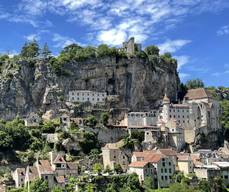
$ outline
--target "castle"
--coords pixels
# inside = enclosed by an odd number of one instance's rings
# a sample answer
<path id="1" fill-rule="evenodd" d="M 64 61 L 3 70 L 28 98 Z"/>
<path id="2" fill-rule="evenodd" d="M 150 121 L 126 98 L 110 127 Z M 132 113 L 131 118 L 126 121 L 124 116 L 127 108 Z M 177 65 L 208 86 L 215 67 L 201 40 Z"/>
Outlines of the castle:
<path id="1" fill-rule="evenodd" d="M 221 130 L 220 120 L 219 119 L 221 112 L 220 104 L 212 96 L 206 89 L 202 88 L 188 90 L 185 96 L 183 102 L 180 104 L 172 104 L 166 94 L 163 99 L 159 108 L 151 110 L 150 112 L 131 112 L 127 114 L 123 122 L 122 121 L 123 125 L 126 125 L 130 133 L 133 130 L 140 130 L 145 132 L 145 141 L 153 141 L 157 142 L 156 140 L 158 132 L 166 132 L 167 136 L 171 138 L 170 134 L 176 132 L 180 134 L 184 133 L 184 141 L 189 144 L 195 143 L 195 137 L 199 134 L 203 134 L 212 138 L 208 139 L 213 142 L 217 141 L 217 136 L 214 134 L 209 134 Z M 182 141 L 182 136 L 179 140 L 178 136 L 177 141 Z M 176 143 L 180 145 L 182 144 Z"/>

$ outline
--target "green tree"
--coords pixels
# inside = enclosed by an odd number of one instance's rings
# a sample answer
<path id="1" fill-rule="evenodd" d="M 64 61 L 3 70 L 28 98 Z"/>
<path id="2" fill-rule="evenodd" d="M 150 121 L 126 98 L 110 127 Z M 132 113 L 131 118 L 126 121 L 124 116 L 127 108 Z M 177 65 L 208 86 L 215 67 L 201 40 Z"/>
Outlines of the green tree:
<path id="1" fill-rule="evenodd" d="M 42 179 L 39 179 L 35 180 L 35 181 L 31 183 L 30 188 L 31 191 L 36 192 L 47 192 L 49 191 L 48 182 Z"/>
<path id="2" fill-rule="evenodd" d="M 7 133 L 3 131 L 0 131 L 0 149 L 1 151 L 5 151 L 11 149 L 13 144 L 13 138 Z"/>
<path id="3" fill-rule="evenodd" d="M 114 171 L 119 174 L 124 172 L 123 171 L 123 170 L 120 164 L 115 164 L 114 167 Z"/>
<path id="4" fill-rule="evenodd" d="M 86 185 L 86 192 L 95 192 L 96 191 L 96 187 L 95 184 L 89 183 Z"/>
<path id="5" fill-rule="evenodd" d="M 57 186 L 56 186 L 50 191 L 53 192 L 63 192 L 65 191 L 61 188 Z"/>
<path id="6" fill-rule="evenodd" d="M 153 188 L 154 190 L 154 182 L 152 177 L 146 177 L 144 181 L 143 186 L 145 190 L 145 192 L 150 192 Z"/>
<path id="7" fill-rule="evenodd" d="M 95 163 L 93 166 L 93 172 L 98 173 L 96 174 L 101 174 L 102 170 L 103 169 L 101 164 L 99 163 Z"/>
<path id="8" fill-rule="evenodd" d="M 204 84 L 202 80 L 198 79 L 192 79 L 194 80 L 190 80 L 185 83 L 187 84 L 185 84 L 188 89 L 190 89 L 203 88 L 204 86 Z"/>
<path id="9" fill-rule="evenodd" d="M 159 51 L 160 51 L 158 47 L 153 45 L 146 47 L 145 50 L 144 50 L 147 55 L 155 55 L 159 56 Z"/>
<path id="10" fill-rule="evenodd" d="M 97 120 L 95 116 L 91 115 L 87 117 L 86 120 L 86 125 L 91 126 L 95 126 L 97 124 Z"/>
<path id="11" fill-rule="evenodd" d="M 102 113 L 100 117 L 100 120 L 103 125 L 107 125 L 108 123 L 109 118 L 109 114 L 107 113 Z"/>
<path id="12" fill-rule="evenodd" d="M 201 180 L 198 185 L 199 190 L 202 192 L 211 192 L 211 189 L 210 182 L 206 180 Z"/>
<path id="13" fill-rule="evenodd" d="M 97 49 L 97 53 L 98 57 L 110 56 L 114 56 L 118 55 L 118 51 L 114 48 L 110 48 L 105 44 L 101 44 L 103 45 L 99 45 Z"/>
<path id="14" fill-rule="evenodd" d="M 49 59 L 51 56 L 51 51 L 50 51 L 47 43 L 45 43 L 45 44 L 41 51 L 41 57 L 44 59 Z"/>
<path id="15" fill-rule="evenodd" d="M 28 58 L 36 58 L 39 54 L 39 46 L 36 40 L 34 40 L 28 43 L 25 43 L 23 47 L 22 48 L 20 55 L 21 57 Z"/>

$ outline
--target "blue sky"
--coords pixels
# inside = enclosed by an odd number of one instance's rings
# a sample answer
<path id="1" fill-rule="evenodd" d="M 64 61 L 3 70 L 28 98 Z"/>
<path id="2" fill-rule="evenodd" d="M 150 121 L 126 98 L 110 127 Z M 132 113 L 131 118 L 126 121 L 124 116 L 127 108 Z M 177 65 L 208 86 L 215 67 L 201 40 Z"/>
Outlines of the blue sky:
<path id="1" fill-rule="evenodd" d="M 133 35 L 137 41 L 142 43 L 144 47 L 151 44 L 158 45 L 161 50 L 161 53 L 169 51 L 178 60 L 180 77 L 183 82 L 195 78 L 200 78 L 209 86 L 229 86 L 229 0 L 0 0 L 0 53 L 17 54 L 24 42 L 34 39 L 38 40 L 42 46 L 46 41 L 55 55 L 65 46 L 72 43 L 77 43 L 83 46 L 105 43 L 111 46 L 121 46 L 119 45 Z"/>

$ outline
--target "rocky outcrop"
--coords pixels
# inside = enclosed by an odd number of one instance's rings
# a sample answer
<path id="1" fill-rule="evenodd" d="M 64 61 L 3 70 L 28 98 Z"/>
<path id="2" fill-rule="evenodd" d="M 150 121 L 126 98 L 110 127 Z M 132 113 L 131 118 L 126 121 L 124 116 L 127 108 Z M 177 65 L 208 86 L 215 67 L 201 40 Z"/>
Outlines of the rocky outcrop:
<path id="1" fill-rule="evenodd" d="M 2 71 L 0 83 L 0 117 L 6 119 L 11 119 L 18 115 L 22 116 L 26 115 L 31 111 L 43 113 L 48 110 L 56 111 L 59 108 L 65 107 L 64 103 L 68 98 L 68 94 L 69 90 L 88 90 L 105 91 L 110 95 L 117 95 L 114 106 L 109 107 L 124 108 L 129 108 L 134 111 L 141 110 L 148 110 L 155 105 L 157 101 L 163 97 L 165 90 L 170 98 L 175 99 L 179 83 L 179 78 L 177 72 L 177 67 L 175 63 L 167 63 L 161 60 L 156 63 L 149 62 L 148 59 L 142 59 L 137 57 L 129 58 L 104 57 L 91 59 L 81 62 L 71 62 L 67 63 L 62 67 L 66 70 L 64 75 L 58 76 L 51 69 L 46 61 L 37 60 L 29 61 L 19 61 L 15 64 L 13 69 L 5 67 L 5 70 Z"/>

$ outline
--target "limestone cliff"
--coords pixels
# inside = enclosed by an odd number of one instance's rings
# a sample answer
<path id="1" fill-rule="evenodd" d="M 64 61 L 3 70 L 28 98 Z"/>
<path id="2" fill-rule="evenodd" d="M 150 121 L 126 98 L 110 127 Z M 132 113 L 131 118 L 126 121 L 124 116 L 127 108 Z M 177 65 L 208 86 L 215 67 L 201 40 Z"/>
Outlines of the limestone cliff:
<path id="1" fill-rule="evenodd" d="M 88 90 L 105 91 L 110 95 L 119 95 L 116 108 L 129 108 L 134 111 L 139 110 L 149 110 L 157 101 L 163 97 L 165 90 L 170 98 L 175 99 L 179 85 L 179 80 L 176 63 L 171 63 L 161 60 L 155 62 L 151 62 L 146 58 L 133 57 L 129 58 L 104 57 L 102 58 L 95 58 L 80 62 L 69 62 L 64 64 L 65 74 L 57 76 L 52 70 L 47 61 L 38 59 L 30 61 L 20 60 L 5 65 L 1 72 L 0 81 L 0 117 L 6 119 L 11 119 L 18 115 L 23 116 L 32 111 L 38 112 L 43 112 L 49 109 L 56 109 L 59 107 L 65 107 L 65 101 L 67 100 L 69 90 L 79 89 L 80 90 Z"/>

